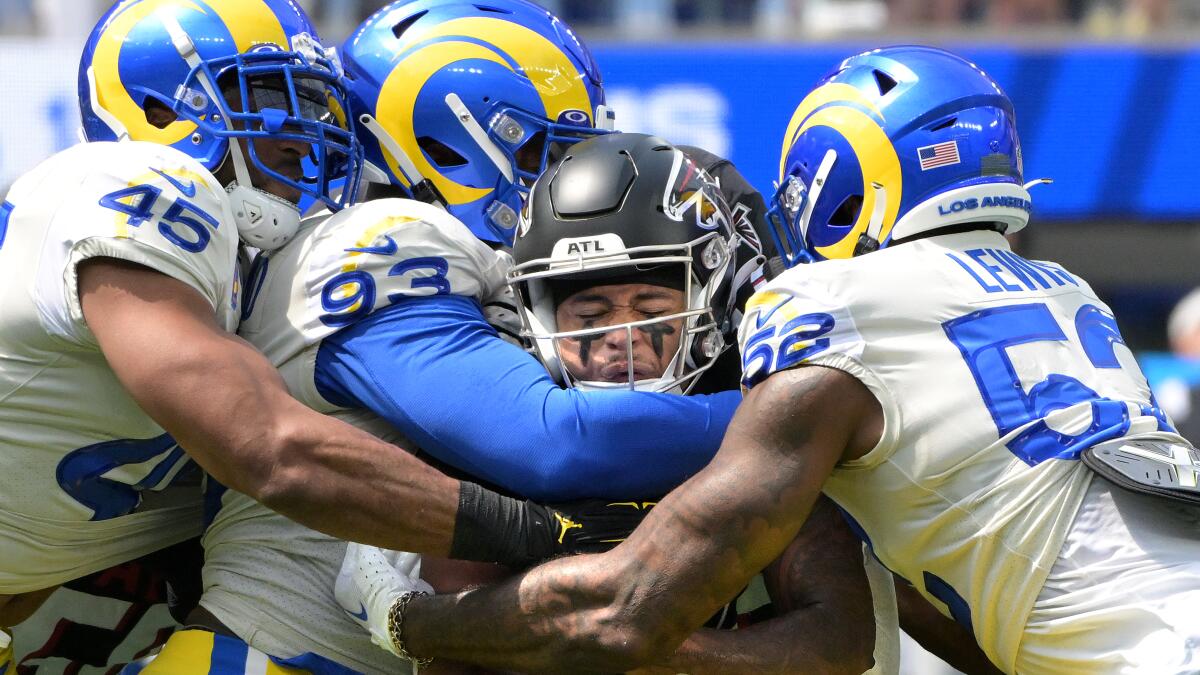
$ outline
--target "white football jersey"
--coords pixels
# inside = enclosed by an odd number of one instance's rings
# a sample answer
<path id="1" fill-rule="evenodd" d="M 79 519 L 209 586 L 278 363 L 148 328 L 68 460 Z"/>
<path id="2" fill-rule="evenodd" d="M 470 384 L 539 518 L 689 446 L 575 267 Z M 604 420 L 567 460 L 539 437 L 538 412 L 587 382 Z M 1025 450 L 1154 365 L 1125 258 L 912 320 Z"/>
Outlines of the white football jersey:
<path id="1" fill-rule="evenodd" d="M 751 387 L 772 372 L 803 364 L 837 368 L 861 380 L 879 400 L 886 424 L 879 444 L 863 457 L 837 465 L 824 491 L 852 516 L 882 563 L 914 584 L 938 608 L 972 629 L 989 658 L 1011 673 L 1029 613 L 1093 475 L 1077 460 L 1082 449 L 1111 438 L 1142 436 L 1181 440 L 1155 402 L 1108 308 L 1082 280 L 1053 263 L 1028 261 L 1011 252 L 1004 237 L 992 232 L 971 232 L 920 240 L 847 260 L 832 260 L 790 269 L 752 299 L 740 331 L 745 384 Z"/>
<path id="2" fill-rule="evenodd" d="M 465 225 L 441 209 L 413 200 L 383 199 L 366 202 L 333 215 L 323 214 L 306 220 L 295 240 L 284 248 L 258 256 L 247 284 L 247 311 L 238 333 L 262 351 L 281 372 L 293 396 L 314 409 L 327 413 L 337 409 L 317 393 L 313 377 L 317 350 L 324 339 L 356 321 L 403 298 L 449 294 L 484 299 L 505 289 L 505 276 L 509 263 L 508 255 L 494 251 L 473 236 Z"/>
<path id="3" fill-rule="evenodd" d="M 389 199 L 368 201 L 338 213 L 307 219 L 294 241 L 277 251 L 259 256 L 247 285 L 248 312 L 239 333 L 262 351 L 281 371 L 293 395 L 313 409 L 329 413 L 392 443 L 408 445 L 394 428 L 368 411 L 338 409 L 319 395 L 313 382 L 316 354 L 323 339 L 403 297 L 450 293 L 482 300 L 504 290 L 508 256 L 492 251 L 451 215 L 430 205 L 409 200 Z M 249 645 L 276 657 L 289 658 L 310 652 L 365 673 L 407 672 L 408 664 L 372 645 L 369 636 L 334 601 L 333 587 L 347 544 L 288 520 L 239 493 L 228 491 L 222 497 L 221 508 L 204 538 L 206 555 L 202 604 Z"/>
<path id="4" fill-rule="evenodd" d="M 188 458 L 153 420 L 142 411 L 117 380 L 84 321 L 77 290 L 77 264 L 91 257 L 108 257 L 140 264 L 184 282 L 208 300 L 218 321 L 231 331 L 236 329 L 238 236 L 224 190 L 210 173 L 192 159 L 169 147 L 139 142 L 81 144 L 57 154 L 18 180 L 0 207 L 0 451 L 0 491 L 0 595 L 46 588 L 132 559 L 201 533 L 201 502 L 197 471 L 183 471 Z M 182 478 L 190 478 L 190 487 L 177 484 Z"/>

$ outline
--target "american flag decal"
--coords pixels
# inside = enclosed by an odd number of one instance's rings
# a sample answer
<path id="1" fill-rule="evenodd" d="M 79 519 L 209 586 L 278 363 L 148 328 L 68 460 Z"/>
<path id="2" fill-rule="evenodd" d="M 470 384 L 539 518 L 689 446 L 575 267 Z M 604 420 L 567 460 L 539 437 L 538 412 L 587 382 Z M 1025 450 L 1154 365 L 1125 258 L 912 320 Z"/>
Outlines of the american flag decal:
<path id="1" fill-rule="evenodd" d="M 947 142 L 921 147 L 917 151 L 922 171 L 938 167 L 961 163 L 956 140 L 952 140 Z"/>

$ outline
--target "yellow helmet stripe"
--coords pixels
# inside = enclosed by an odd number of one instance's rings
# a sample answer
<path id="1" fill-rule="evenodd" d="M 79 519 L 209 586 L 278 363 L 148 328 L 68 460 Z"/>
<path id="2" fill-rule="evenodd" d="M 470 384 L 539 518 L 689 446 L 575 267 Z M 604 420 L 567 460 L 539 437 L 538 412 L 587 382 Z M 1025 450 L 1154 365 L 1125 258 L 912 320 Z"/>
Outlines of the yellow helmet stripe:
<path id="1" fill-rule="evenodd" d="M 779 180 L 782 185 L 787 155 L 796 139 L 803 131 L 800 127 L 814 110 L 829 103 L 842 101 L 855 103 L 873 112 L 882 119 L 882 114 L 878 107 L 859 90 L 851 85 L 840 83 L 829 83 L 814 90 L 801 102 L 791 117 L 784 135 L 779 164 Z"/>
<path id="2" fill-rule="evenodd" d="M 899 159 L 892 143 L 878 123 L 868 115 L 855 107 L 838 105 L 820 109 L 807 118 L 798 131 L 797 136 L 816 126 L 826 126 L 843 136 L 850 145 L 860 165 L 863 177 L 863 201 L 857 221 L 846 236 L 835 244 L 815 248 L 818 253 L 828 259 L 851 258 L 860 235 L 866 230 L 875 207 L 877 192 L 870 183 L 877 182 L 883 187 L 886 201 L 879 241 L 885 241 L 896 220 L 902 195 L 902 176 Z"/>
<path id="3" fill-rule="evenodd" d="M 538 32 L 510 21 L 490 18 L 468 17 L 445 22 L 417 36 L 421 41 L 440 37 L 469 36 L 492 44 L 518 65 L 532 82 L 542 101 L 547 117 L 553 121 L 565 110 L 582 110 L 593 123 L 594 106 L 589 98 L 583 75 L 563 50 Z"/>
<path id="4" fill-rule="evenodd" d="M 183 121 L 174 122 L 161 129 L 150 124 L 146 119 L 144 111 L 132 98 L 121 80 L 119 65 L 120 52 L 131 32 L 147 17 L 165 7 L 174 7 L 176 15 L 183 9 L 204 13 L 204 9 L 190 0 L 144 0 L 113 16 L 97 43 L 92 64 L 96 74 L 97 99 L 101 106 L 114 115 L 128 130 L 132 139 L 171 145 L 191 135 L 197 126 L 193 122 Z"/>
<path id="5" fill-rule="evenodd" d="M 397 64 L 381 87 L 376 113 L 377 120 L 413 161 L 421 176 L 430 177 L 438 189 L 451 205 L 461 205 L 476 201 L 488 194 L 492 188 L 478 188 L 460 184 L 444 176 L 430 164 L 417 144 L 413 120 L 416 102 L 425 82 L 437 71 L 452 62 L 468 59 L 479 59 L 491 61 L 509 67 L 507 63 L 490 49 L 473 43 L 452 41 L 434 43 L 421 47 Z M 383 154 L 393 174 L 399 176 L 404 175 L 394 157 L 383 147 Z"/>
<path id="6" fill-rule="evenodd" d="M 262 44 L 274 44 L 285 50 L 290 49 L 290 44 L 280 21 L 271 8 L 262 0 L 235 0 L 223 2 L 211 2 L 207 4 L 221 19 L 233 37 L 239 53 L 244 53 Z"/>
<path id="7" fill-rule="evenodd" d="M 172 145 L 186 138 L 194 132 L 196 125 L 185 120 L 175 121 L 161 130 L 146 122 L 144 110 L 133 100 L 120 77 L 120 53 L 130 33 L 144 20 L 163 8 L 173 8 L 177 17 L 181 9 L 207 13 L 205 8 L 190 0 L 142 0 L 114 16 L 98 42 L 93 58 L 93 66 L 96 71 L 97 98 L 101 105 L 125 125 L 132 139 Z M 239 52 L 246 52 L 261 44 L 275 44 L 284 50 L 290 47 L 282 24 L 267 4 L 261 0 L 238 0 L 237 2 L 205 3 L 206 7 L 220 18 L 233 38 Z"/>

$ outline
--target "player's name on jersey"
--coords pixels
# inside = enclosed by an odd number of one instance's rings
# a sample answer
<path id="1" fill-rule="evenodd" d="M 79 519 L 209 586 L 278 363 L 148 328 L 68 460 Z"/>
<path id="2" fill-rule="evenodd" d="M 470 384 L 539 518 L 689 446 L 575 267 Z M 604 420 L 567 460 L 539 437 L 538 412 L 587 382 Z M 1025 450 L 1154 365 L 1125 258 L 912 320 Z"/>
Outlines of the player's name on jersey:
<path id="1" fill-rule="evenodd" d="M 1079 282 L 1062 268 L 1052 263 L 1027 260 L 1009 250 L 986 248 L 968 249 L 961 254 L 946 252 L 947 257 L 957 263 L 987 293 L 1016 292 L 1046 290 L 1070 284 L 1079 287 Z"/>

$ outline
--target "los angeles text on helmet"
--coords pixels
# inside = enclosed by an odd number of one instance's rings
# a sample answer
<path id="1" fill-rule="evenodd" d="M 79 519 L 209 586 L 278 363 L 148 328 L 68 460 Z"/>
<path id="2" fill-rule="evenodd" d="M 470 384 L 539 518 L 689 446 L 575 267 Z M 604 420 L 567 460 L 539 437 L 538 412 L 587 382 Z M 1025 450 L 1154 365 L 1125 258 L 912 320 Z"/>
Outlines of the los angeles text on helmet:
<path id="1" fill-rule="evenodd" d="M 938 206 L 938 213 L 943 216 L 948 216 L 975 209 L 993 207 L 1019 209 L 1028 213 L 1032 213 L 1032 205 L 1031 201 L 1020 197 L 1001 195 L 997 196 L 987 196 L 981 199 L 975 198 L 968 198 L 954 201 L 947 205 L 943 204 Z"/>

